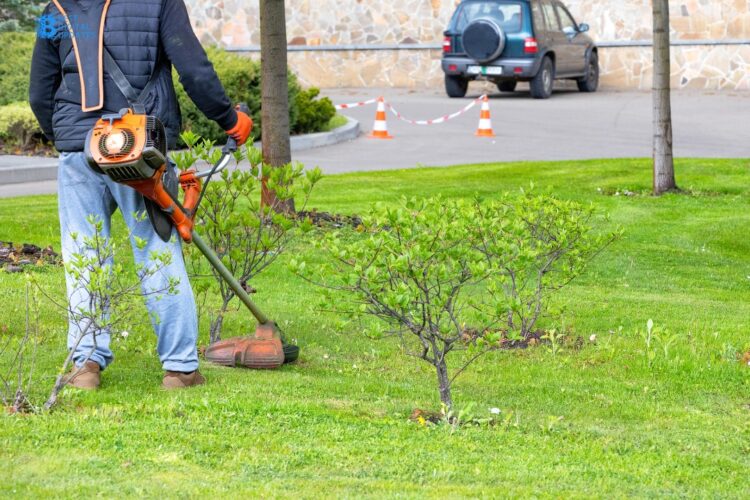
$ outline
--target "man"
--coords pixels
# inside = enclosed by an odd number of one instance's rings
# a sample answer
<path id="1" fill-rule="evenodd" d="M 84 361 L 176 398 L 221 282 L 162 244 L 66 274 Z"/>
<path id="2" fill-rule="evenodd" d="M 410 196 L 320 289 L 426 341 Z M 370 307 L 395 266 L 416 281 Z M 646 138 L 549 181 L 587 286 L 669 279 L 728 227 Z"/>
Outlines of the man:
<path id="1" fill-rule="evenodd" d="M 147 266 L 152 252 L 171 253 L 171 264 L 142 284 L 144 290 L 166 289 L 169 276 L 180 280 L 176 293 L 147 298 L 147 305 L 158 340 L 157 348 L 165 373 L 162 386 L 167 389 L 183 388 L 201 384 L 205 381 L 199 371 L 196 345 L 198 333 L 194 298 L 185 269 L 179 237 L 166 242 L 157 236 L 149 221 L 134 215 L 145 211 L 144 198 L 132 189 L 95 172 L 88 166 L 83 153 L 87 133 L 102 114 L 113 113 L 137 103 L 164 123 L 170 148 L 174 146 L 182 124 L 170 70 L 174 66 L 187 93 L 205 115 L 216 122 L 242 146 L 252 130 L 252 119 L 233 108 L 207 56 L 192 30 L 183 0 L 52 0 L 41 18 L 31 68 L 30 103 L 43 131 L 60 152 L 58 179 L 63 258 L 66 262 L 79 250 L 77 242 L 95 232 L 87 220 L 91 214 L 102 221 L 104 236 L 109 237 L 111 216 L 119 206 L 133 239 L 146 240 L 146 245 L 132 245 L 136 262 Z M 84 327 L 71 317 L 69 322 L 68 349 L 75 349 L 74 358 L 76 366 L 68 383 L 81 389 L 97 389 L 100 383 L 100 374 L 113 360 L 110 344 L 110 332 L 102 331 L 79 338 Z M 66 275 L 70 307 L 86 303 L 86 290 L 70 275 Z"/>

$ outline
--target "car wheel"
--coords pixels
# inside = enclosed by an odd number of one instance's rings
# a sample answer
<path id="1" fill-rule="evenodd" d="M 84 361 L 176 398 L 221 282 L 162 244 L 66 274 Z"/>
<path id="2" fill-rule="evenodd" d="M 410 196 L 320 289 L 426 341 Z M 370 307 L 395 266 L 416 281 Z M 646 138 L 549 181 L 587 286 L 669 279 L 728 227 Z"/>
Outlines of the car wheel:
<path id="1" fill-rule="evenodd" d="M 531 96 L 536 99 L 548 99 L 552 94 L 554 78 L 554 64 L 550 57 L 545 57 L 542 62 L 540 69 L 535 77 L 531 80 L 530 84 Z"/>
<path id="2" fill-rule="evenodd" d="M 461 98 L 465 97 L 468 87 L 468 81 L 460 76 L 445 75 L 445 87 L 447 95 L 452 98 Z"/>
<path id="3" fill-rule="evenodd" d="M 599 71 L 598 56 L 595 52 L 590 55 L 586 76 L 577 80 L 578 89 L 582 92 L 588 92 L 586 93 L 594 92 L 597 90 L 599 82 Z"/>
<path id="4" fill-rule="evenodd" d="M 501 92 L 514 92 L 517 86 L 517 81 L 502 81 L 497 84 L 498 88 Z"/>

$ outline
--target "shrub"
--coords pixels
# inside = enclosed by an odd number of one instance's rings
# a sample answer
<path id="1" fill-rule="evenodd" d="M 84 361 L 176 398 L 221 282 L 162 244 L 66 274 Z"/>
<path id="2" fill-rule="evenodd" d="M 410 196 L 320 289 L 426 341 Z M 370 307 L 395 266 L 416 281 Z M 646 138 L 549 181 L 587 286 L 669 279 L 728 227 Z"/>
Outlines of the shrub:
<path id="1" fill-rule="evenodd" d="M 233 103 L 244 102 L 248 104 L 255 124 L 254 131 L 256 137 L 260 137 L 261 127 L 261 113 L 260 62 L 216 48 L 210 47 L 206 50 L 229 97 Z M 11 103 L 28 100 L 30 64 L 35 38 L 35 33 L 0 33 L 0 42 L 5 50 L 0 61 L 0 106 Z M 290 130 L 294 133 L 302 133 L 319 131 L 323 129 L 335 112 L 331 113 L 330 101 L 324 99 L 317 101 L 312 100 L 318 95 L 317 89 L 311 89 L 303 95 L 295 74 L 289 72 L 289 83 Z M 183 118 L 183 130 L 191 130 L 198 135 L 221 144 L 226 141 L 226 134 L 220 127 L 203 115 L 189 98 L 180 83 L 176 71 L 174 76 L 177 95 Z M 305 116 L 302 124 L 298 125 L 301 105 L 305 108 Z"/>
<path id="2" fill-rule="evenodd" d="M 292 132 L 301 134 L 322 131 L 330 121 L 336 115 L 336 110 L 333 104 L 329 98 L 315 99 L 320 95 L 320 90 L 316 88 L 310 88 L 299 93 L 297 103 L 299 114 L 296 124 Z"/>
<path id="3" fill-rule="evenodd" d="M 487 292 L 493 299 L 497 318 L 508 331 L 524 338 L 533 333 L 540 318 L 549 314 L 549 297 L 582 273 L 589 261 L 619 236 L 619 232 L 596 235 L 592 230 L 593 209 L 572 201 L 560 200 L 553 197 L 524 192 L 519 196 L 506 196 L 494 202 L 474 202 L 471 236 L 475 249 L 485 256 L 487 264 L 495 268 L 487 284 Z"/>
<path id="4" fill-rule="evenodd" d="M 15 102 L 28 100 L 30 64 L 35 38 L 34 33 L 14 33 L 0 33 L 0 44 L 3 48 L 3 53 L 0 59 L 0 106 Z"/>
<path id="5" fill-rule="evenodd" d="M 255 126 L 253 132 L 256 139 L 261 137 L 261 73 L 260 62 L 216 48 L 207 48 L 207 53 L 232 103 L 245 102 L 250 109 Z M 291 133 L 304 133 L 321 131 L 335 114 L 335 109 L 329 99 L 314 100 L 320 90 L 313 88 L 303 92 L 295 75 L 290 72 L 288 85 L 289 95 L 290 129 Z M 206 139 L 222 145 L 226 140 L 226 133 L 215 123 L 204 116 L 190 99 L 180 84 L 176 84 L 178 98 L 183 116 L 183 130 L 189 130 Z M 181 141 L 181 145 L 186 145 Z"/>
<path id="6" fill-rule="evenodd" d="M 276 213 L 270 206 L 261 205 L 262 171 L 267 175 L 266 182 L 281 202 L 296 198 L 298 203 L 304 208 L 315 185 L 322 177 L 318 168 L 306 171 L 298 164 L 262 169 L 262 153 L 255 147 L 240 148 L 234 160 L 248 159 L 250 170 L 225 170 L 206 186 L 205 196 L 199 209 L 196 221 L 198 231 L 231 273 L 245 286 L 277 259 L 300 232 L 311 228 L 309 221 L 296 218 L 293 214 Z M 210 343 L 220 340 L 224 316 L 236 295 L 213 267 L 208 266 L 205 257 L 193 244 L 185 248 L 189 272 L 196 278 L 212 276 L 221 296 L 221 305 L 212 316 L 210 331 Z M 217 161 L 218 149 L 211 149 L 211 143 L 200 139 L 193 132 L 185 132 L 182 139 L 191 147 L 186 151 L 172 154 L 173 158 L 181 170 L 189 168 L 199 161 L 211 165 Z M 197 279 L 193 283 L 196 294 L 202 299 L 209 290 L 209 281 Z M 202 306 L 206 300 L 198 300 Z"/>
<path id="7" fill-rule="evenodd" d="M 6 145 L 20 147 L 25 147 L 29 146 L 34 138 L 42 135 L 42 132 L 34 115 L 31 109 L 27 103 L 15 103 L 10 105 L 0 106 L 0 138 Z"/>
<path id="8" fill-rule="evenodd" d="M 317 284 L 343 293 L 332 296 L 327 307 L 358 317 L 371 316 L 378 319 L 380 331 L 399 339 L 406 353 L 432 364 L 436 370 L 440 399 L 448 407 L 452 406 L 451 388 L 456 376 L 483 354 L 502 345 L 503 340 L 528 332 L 547 308 L 550 292 L 560 289 L 583 271 L 585 264 L 617 235 L 595 236 L 589 223 L 594 212 L 575 203 L 557 200 L 551 197 L 525 194 L 518 197 L 505 197 L 500 201 L 468 203 L 437 198 L 404 200 L 396 207 L 377 207 L 365 222 L 366 231 L 362 237 L 330 235 L 321 242 L 329 262 L 312 271 L 304 262 L 291 262 L 292 271 Z M 450 352 L 468 350 L 468 355 L 451 376 L 447 360 Z"/>

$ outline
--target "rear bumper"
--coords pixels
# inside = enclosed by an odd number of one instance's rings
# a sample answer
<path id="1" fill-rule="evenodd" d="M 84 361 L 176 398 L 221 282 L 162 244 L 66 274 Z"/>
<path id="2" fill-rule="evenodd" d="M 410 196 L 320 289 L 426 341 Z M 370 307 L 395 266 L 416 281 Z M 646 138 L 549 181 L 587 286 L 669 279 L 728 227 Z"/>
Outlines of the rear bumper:
<path id="1" fill-rule="evenodd" d="M 541 57 L 517 59 L 510 59 L 502 58 L 486 64 L 480 64 L 470 58 L 461 56 L 445 56 L 442 60 L 442 70 L 446 75 L 459 76 L 475 79 L 474 78 L 500 79 L 533 78 L 537 73 L 541 63 Z M 469 66 L 502 67 L 502 75 L 491 75 L 485 76 L 481 75 L 469 74 L 468 70 Z"/>

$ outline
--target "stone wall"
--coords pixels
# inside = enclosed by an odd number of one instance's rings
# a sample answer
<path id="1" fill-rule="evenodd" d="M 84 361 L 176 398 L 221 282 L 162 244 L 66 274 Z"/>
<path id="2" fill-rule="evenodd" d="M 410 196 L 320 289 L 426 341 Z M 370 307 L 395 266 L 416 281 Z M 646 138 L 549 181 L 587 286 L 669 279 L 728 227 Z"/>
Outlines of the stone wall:
<path id="1" fill-rule="evenodd" d="M 305 83 L 323 87 L 440 85 L 442 81 L 439 46 L 443 31 L 455 7 L 455 0 L 349 0 L 286 0 L 289 44 L 296 50 L 290 53 L 290 64 Z M 673 83 L 675 87 L 714 89 L 750 89 L 750 0 L 671 0 L 672 39 L 678 44 L 673 49 Z M 650 42 L 651 34 L 651 0 L 566 0 L 576 20 L 590 24 L 592 36 L 603 45 L 600 54 L 603 85 L 615 88 L 650 89 L 652 71 Z M 195 29 L 204 43 L 256 54 L 260 40 L 257 1 L 227 0 L 186 0 Z M 626 46 L 639 41 L 639 46 Z"/>

